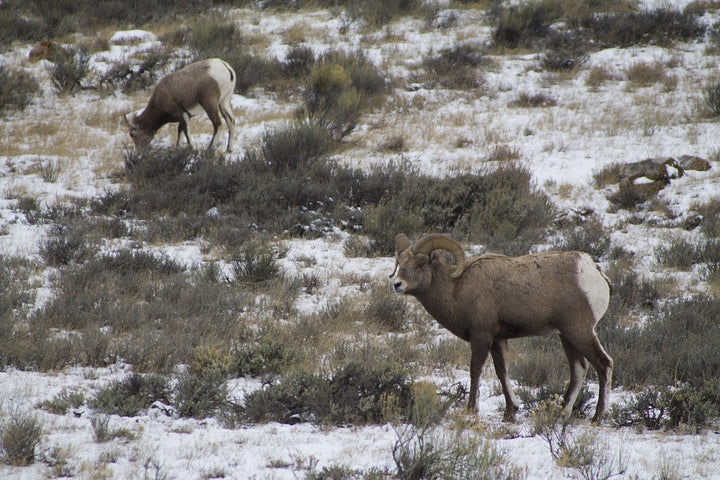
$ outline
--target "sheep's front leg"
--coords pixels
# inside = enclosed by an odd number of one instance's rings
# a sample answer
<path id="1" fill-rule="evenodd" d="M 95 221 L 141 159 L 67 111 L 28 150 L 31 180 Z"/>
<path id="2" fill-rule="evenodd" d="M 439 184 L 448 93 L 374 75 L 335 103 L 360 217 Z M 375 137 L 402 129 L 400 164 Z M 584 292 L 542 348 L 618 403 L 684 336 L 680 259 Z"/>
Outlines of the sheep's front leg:
<path id="1" fill-rule="evenodd" d="M 179 122 L 178 127 L 178 134 L 176 143 L 176 147 L 179 146 L 181 134 L 185 136 L 188 146 L 192 148 L 192 146 L 189 134 L 189 127 L 190 115 L 186 112 L 182 112 L 182 118 Z"/>
<path id="2" fill-rule="evenodd" d="M 477 397 L 479 382 L 479 377 L 488 354 L 489 348 L 491 342 L 486 339 L 471 339 L 470 382 L 470 388 L 468 408 L 468 412 L 477 412 Z"/>
<path id="3" fill-rule="evenodd" d="M 506 362 L 505 360 L 507 351 L 507 340 L 495 340 L 491 346 L 491 353 L 496 373 L 502 388 L 506 403 L 506 408 L 504 414 L 504 421 L 514 421 L 516 412 L 520 409 L 520 403 L 510 385 L 509 377 L 507 373 Z"/>

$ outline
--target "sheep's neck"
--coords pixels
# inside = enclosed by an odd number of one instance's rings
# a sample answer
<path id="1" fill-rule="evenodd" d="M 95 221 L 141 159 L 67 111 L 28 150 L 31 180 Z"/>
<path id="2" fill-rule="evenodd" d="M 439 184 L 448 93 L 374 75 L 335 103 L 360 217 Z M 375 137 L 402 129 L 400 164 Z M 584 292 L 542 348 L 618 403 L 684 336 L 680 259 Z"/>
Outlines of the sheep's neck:
<path id="1" fill-rule="evenodd" d="M 156 131 L 164 125 L 174 120 L 172 119 L 158 109 L 151 102 L 135 119 L 136 124 L 143 129 Z"/>
<path id="2" fill-rule="evenodd" d="M 435 320 L 454 334 L 465 340 L 469 340 L 469 332 L 467 327 L 467 323 L 458 318 L 456 307 L 452 299 L 454 298 L 455 282 L 450 276 L 450 273 L 454 267 L 443 265 L 437 266 L 433 274 L 433 280 L 430 286 L 426 291 L 415 296 L 427 311 Z"/>

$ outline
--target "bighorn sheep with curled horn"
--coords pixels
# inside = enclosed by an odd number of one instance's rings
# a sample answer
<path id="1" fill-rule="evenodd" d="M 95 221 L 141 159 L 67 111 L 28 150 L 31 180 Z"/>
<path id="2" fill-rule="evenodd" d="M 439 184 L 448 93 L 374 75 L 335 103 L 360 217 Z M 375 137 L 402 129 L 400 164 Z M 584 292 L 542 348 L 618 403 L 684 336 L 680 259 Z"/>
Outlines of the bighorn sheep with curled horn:
<path id="1" fill-rule="evenodd" d="M 613 362 L 601 345 L 595 332 L 595 325 L 605 312 L 609 303 L 610 285 L 588 254 L 576 251 L 545 252 L 513 258 L 495 254 L 479 255 L 466 261 L 463 249 L 453 238 L 443 234 L 429 234 L 412 244 L 406 235 L 400 233 L 395 240 L 396 266 L 391 277 L 395 276 L 394 287 L 395 292 L 414 296 L 441 325 L 471 345 L 469 410 L 475 412 L 479 376 L 489 351 L 506 400 L 505 420 L 513 420 L 520 403 L 510 386 L 506 363 L 507 339 L 559 333 L 570 367 L 570 381 L 562 403 L 568 416 L 581 388 L 589 360 L 597 371 L 599 382 L 598 401 L 593 421 L 598 421 L 607 409 L 606 394 L 610 387 Z M 448 250 L 455 258 L 456 266 L 446 263 L 435 250 Z"/>
<path id="2" fill-rule="evenodd" d="M 158 82 L 152 93 L 148 103 L 144 110 L 128 119 L 127 115 L 124 117 L 136 147 L 143 148 L 147 146 L 159 128 L 168 123 L 179 122 L 176 146 L 179 145 L 181 134 L 185 135 L 188 145 L 192 146 L 189 134 L 188 125 L 190 118 L 204 110 L 213 125 L 213 135 L 208 148 L 213 147 L 222 116 L 228 128 L 227 152 L 231 152 L 234 132 L 234 118 L 230 104 L 236 82 L 236 74 L 230 65 L 221 59 L 215 58 L 193 63 L 166 76 Z"/>

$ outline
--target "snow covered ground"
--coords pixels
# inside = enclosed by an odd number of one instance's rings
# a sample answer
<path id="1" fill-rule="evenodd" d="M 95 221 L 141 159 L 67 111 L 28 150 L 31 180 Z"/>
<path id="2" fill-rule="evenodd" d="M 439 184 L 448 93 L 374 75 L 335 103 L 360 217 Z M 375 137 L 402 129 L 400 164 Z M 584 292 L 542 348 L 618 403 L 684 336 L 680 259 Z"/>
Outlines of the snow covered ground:
<path id="1" fill-rule="evenodd" d="M 395 158 L 376 149 L 379 140 L 401 130 L 409 150 L 403 156 L 424 171 L 440 175 L 479 170 L 491 147 L 504 144 L 516 149 L 538 183 L 561 209 L 588 207 L 600 215 L 606 228 L 613 228 L 612 243 L 637 253 L 639 274 L 651 276 L 658 271 L 652 253 L 655 246 L 678 236 L 693 238 L 697 233 L 674 229 L 660 230 L 627 223 L 627 212 L 608 213 L 607 188 L 595 189 L 591 174 L 614 162 L 630 162 L 658 156 L 696 155 L 712 161 L 710 172 L 689 172 L 658 194 L 680 218 L 692 205 L 720 196 L 720 123 L 697 115 L 703 84 L 717 76 L 717 55 L 706 55 L 704 42 L 670 47 L 637 47 L 592 53 L 582 73 L 567 81 L 535 69 L 536 54 L 497 57 L 497 67 L 485 72 L 487 95 L 455 94 L 442 90 L 398 89 L 390 99 L 398 104 L 364 116 L 351 138 L 353 147 L 338 155 L 337 161 L 363 168 Z M 75 368 L 49 373 L 0 371 L 0 414 L 18 408 L 34 412 L 44 427 L 38 454 L 45 457 L 64 452 L 78 478 L 166 478 L 301 479 L 309 469 L 341 464 L 360 470 L 393 468 L 392 448 L 399 434 L 392 425 L 325 429 L 309 424 L 288 425 L 273 423 L 237 429 L 224 428 L 215 420 L 177 419 L 156 408 L 134 418 L 112 416 L 111 427 L 128 429 L 133 435 L 101 444 L 95 440 L 87 406 L 60 416 L 34 407 L 70 388 L 91 397 L 98 389 L 129 374 L 128 367 L 122 363 L 106 368 Z M 131 98 L 119 93 L 106 97 L 90 92 L 59 98 L 49 84 L 46 61 L 31 66 L 26 60 L 31 45 L 20 45 L 0 56 L 0 63 L 30 70 L 42 81 L 43 92 L 26 111 L 0 119 L 0 250 L 1 254 L 36 257 L 45 232 L 42 226 L 30 225 L 15 206 L 18 191 L 34 195 L 47 206 L 69 198 L 92 198 L 116 187 L 109 178 L 112 171 L 123 167 L 120 152 L 129 139 L 120 115 L 143 107 L 146 95 Z M 329 48 L 362 49 L 391 75 L 402 78 L 424 55 L 469 38 L 486 39 L 490 31 L 477 10 L 458 10 L 458 25 L 447 30 L 425 31 L 416 19 L 402 19 L 376 35 L 397 38 L 394 43 L 378 41 L 360 31 L 340 36 L 340 20 L 327 11 L 277 14 L 237 11 L 232 14 L 247 35 L 266 35 L 268 54 L 282 58 L 287 48 L 281 34 L 299 23 L 323 35 L 307 34 L 307 44 L 317 51 Z M 709 431 L 697 435 L 581 425 L 599 435 L 611 457 L 620 456 L 628 468 L 623 478 L 720 478 L 720 432 Z M 483 374 L 478 415 L 499 432 L 507 428 L 513 435 L 497 434 L 497 446 L 528 479 L 575 478 L 578 471 L 558 466 L 542 437 L 532 435 L 528 418 L 506 428 L 501 425 L 503 402 L 490 369 Z M 307 269 L 298 259 L 312 257 L 317 261 L 310 270 L 329 280 L 323 296 L 353 294 L 335 278 L 347 271 L 385 281 L 394 264 L 392 258 L 345 258 L 342 240 L 348 234 L 337 232 L 335 238 L 287 241 L 288 253 L 281 266 L 292 275 Z M 232 102 L 238 119 L 236 152 L 255 147 L 264 129 L 290 115 L 294 107 L 261 92 L 246 96 L 236 95 Z M 124 32 L 110 38 L 111 49 L 93 55 L 92 66 L 97 75 L 134 50 L 156 46 L 158 37 L 148 32 Z M 625 68 L 639 61 L 662 62 L 678 84 L 669 91 L 660 85 L 631 89 L 622 78 Z M 54 476 L 45 461 L 25 467 L 0 466 L 0 478 L 36 479 Z M 539 91 L 557 100 L 557 106 L 542 109 L 508 108 L 518 93 Z M 164 247 L 167 254 L 189 263 L 203 260 L 197 244 Z M 592 66 L 601 66 L 618 77 L 592 92 L 585 81 Z M 32 166 L 40 159 L 62 164 L 60 179 L 47 183 Z M 258 381 L 239 379 L 231 383 L 232 395 L 238 398 L 260 386 Z M 682 274 L 681 282 L 689 291 L 702 292 L 708 288 L 693 271 Z M 85 143 L 62 136 L 69 122 L 81 123 Z M 304 312 L 323 304 L 326 299 L 300 296 L 298 309 Z M 456 370 L 438 383 L 468 382 L 467 370 Z M 165 127 L 155 141 L 173 144 L 174 128 Z M 196 143 L 206 144 L 211 134 L 195 126 Z M 43 156 L 43 145 L 52 144 L 57 158 Z M 612 391 L 611 404 L 625 397 L 620 388 Z M 644 1 L 648 9 L 672 3 Z M 461 137 L 469 140 L 464 148 L 455 147 Z M 88 113 L 101 111 L 102 119 Z M 392 118 L 394 110 L 402 121 Z"/>

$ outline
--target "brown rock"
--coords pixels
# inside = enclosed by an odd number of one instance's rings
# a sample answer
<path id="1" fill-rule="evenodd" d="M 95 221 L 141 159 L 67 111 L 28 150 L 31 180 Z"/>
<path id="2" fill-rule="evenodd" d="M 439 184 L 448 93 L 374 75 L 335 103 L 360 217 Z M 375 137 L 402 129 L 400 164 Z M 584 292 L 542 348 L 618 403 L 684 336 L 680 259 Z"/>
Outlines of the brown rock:
<path id="1" fill-rule="evenodd" d="M 710 163 L 706 160 L 702 158 L 695 156 L 687 155 L 683 155 L 678 158 L 678 163 L 680 167 L 684 170 L 706 171 L 711 169 Z"/>

